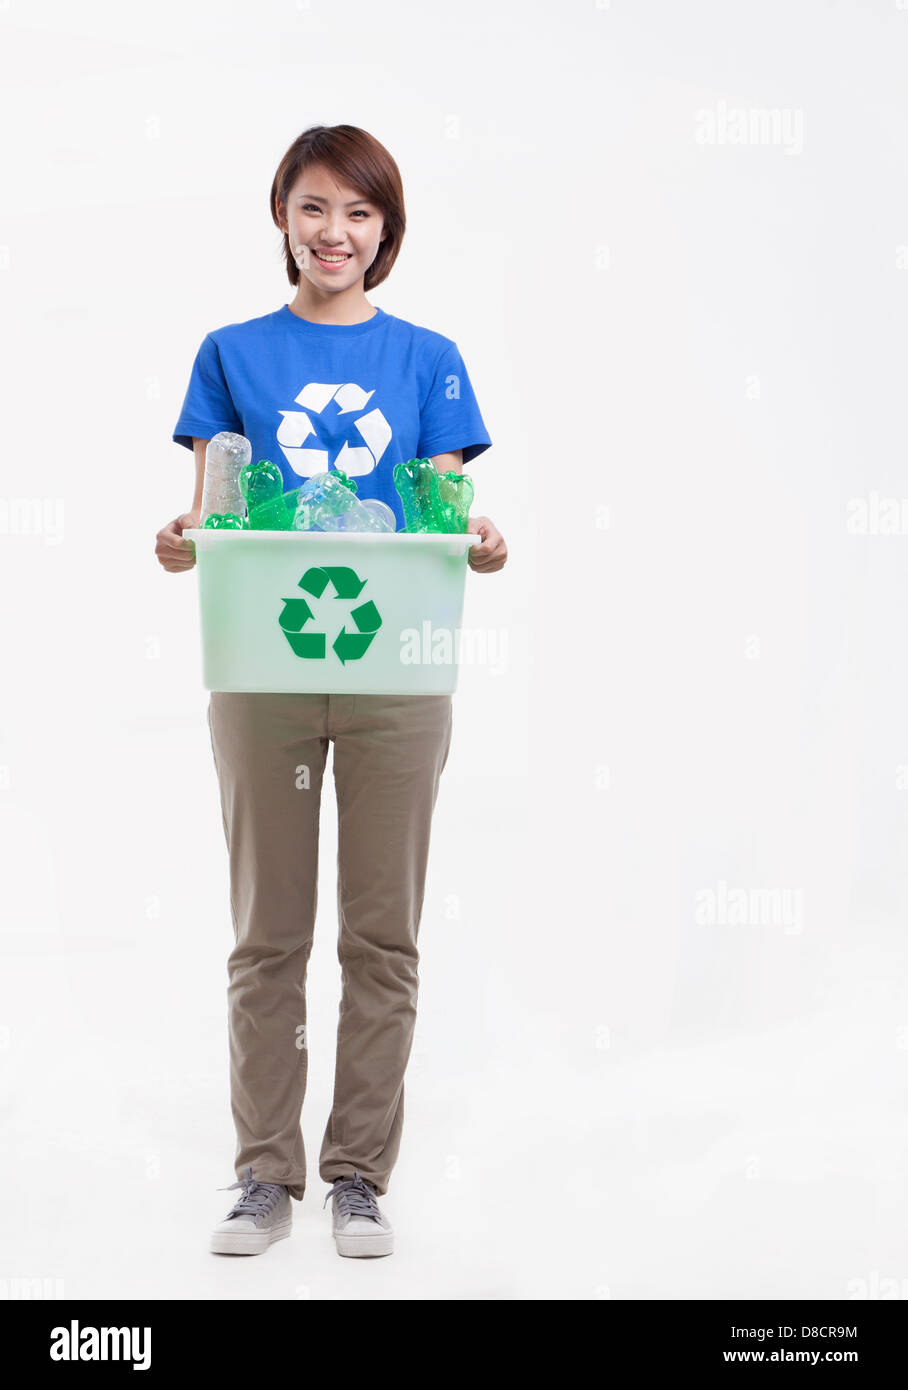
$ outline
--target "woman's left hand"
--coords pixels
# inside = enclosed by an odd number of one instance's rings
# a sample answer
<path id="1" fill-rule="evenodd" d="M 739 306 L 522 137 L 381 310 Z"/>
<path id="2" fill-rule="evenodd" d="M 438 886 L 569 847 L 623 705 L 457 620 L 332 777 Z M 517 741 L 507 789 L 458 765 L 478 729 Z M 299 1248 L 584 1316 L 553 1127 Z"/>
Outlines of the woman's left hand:
<path id="1" fill-rule="evenodd" d="M 490 573 L 501 569 L 507 560 L 507 548 L 504 538 L 489 518 L 484 516 L 474 517 L 468 517 L 467 534 L 479 534 L 482 538 L 482 544 L 470 548 L 467 553 L 470 567 L 477 572 Z"/>

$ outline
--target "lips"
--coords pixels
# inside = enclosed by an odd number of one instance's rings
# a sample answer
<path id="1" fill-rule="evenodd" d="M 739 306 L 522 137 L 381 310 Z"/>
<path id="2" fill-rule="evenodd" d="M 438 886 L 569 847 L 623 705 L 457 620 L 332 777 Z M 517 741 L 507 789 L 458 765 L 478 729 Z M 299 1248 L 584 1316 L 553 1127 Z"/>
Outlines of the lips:
<path id="1" fill-rule="evenodd" d="M 350 259 L 350 253 L 320 253 L 317 249 L 312 252 L 318 260 L 322 260 L 327 264 L 342 264 L 345 260 Z M 329 255 L 331 259 L 328 259 Z M 339 257 L 339 259 L 334 258 Z"/>

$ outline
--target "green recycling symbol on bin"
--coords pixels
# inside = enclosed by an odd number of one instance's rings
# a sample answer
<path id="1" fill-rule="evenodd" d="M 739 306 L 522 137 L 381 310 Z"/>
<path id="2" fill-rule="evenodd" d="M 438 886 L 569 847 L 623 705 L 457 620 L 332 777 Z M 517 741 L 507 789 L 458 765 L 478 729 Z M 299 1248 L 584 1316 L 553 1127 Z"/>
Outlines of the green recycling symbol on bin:
<path id="1" fill-rule="evenodd" d="M 296 656 L 313 659 L 324 659 L 326 655 L 326 633 L 302 630 L 315 615 L 305 597 L 283 598 L 284 606 L 278 622 Z M 374 603 L 370 600 L 351 610 L 350 615 L 358 631 L 349 632 L 343 625 L 331 647 L 343 664 L 363 657 L 383 621 Z M 321 598 L 329 583 L 334 585 L 336 599 L 357 598 L 368 580 L 360 580 L 355 571 L 347 567 L 310 567 L 299 581 L 299 587 L 316 598 Z"/>

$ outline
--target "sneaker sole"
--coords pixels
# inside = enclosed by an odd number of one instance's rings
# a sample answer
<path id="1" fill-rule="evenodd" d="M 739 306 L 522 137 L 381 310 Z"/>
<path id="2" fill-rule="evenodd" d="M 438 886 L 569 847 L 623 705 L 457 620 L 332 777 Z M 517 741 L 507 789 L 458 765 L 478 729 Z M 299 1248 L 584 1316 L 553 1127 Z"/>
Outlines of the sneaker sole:
<path id="1" fill-rule="evenodd" d="M 374 1257 L 387 1255 L 393 1253 L 393 1233 L 382 1232 L 373 1236 L 348 1236 L 338 1232 L 334 1236 L 338 1255 L 348 1257 Z"/>
<path id="2" fill-rule="evenodd" d="M 260 1232 L 239 1231 L 235 1233 L 217 1232 L 212 1235 L 209 1247 L 211 1253 L 250 1255 L 261 1253 L 268 1249 L 270 1245 L 276 1241 L 290 1236 L 292 1229 L 292 1216 L 288 1216 L 271 1227 Z"/>

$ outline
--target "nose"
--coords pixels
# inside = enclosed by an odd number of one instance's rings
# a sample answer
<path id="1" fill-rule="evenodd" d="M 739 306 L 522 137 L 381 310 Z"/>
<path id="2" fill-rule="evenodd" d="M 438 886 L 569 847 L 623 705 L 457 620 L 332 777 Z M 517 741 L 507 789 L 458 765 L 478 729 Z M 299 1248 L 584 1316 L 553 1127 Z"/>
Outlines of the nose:
<path id="1" fill-rule="evenodd" d="M 340 214 L 329 214 L 323 229 L 322 239 L 326 244 L 333 245 L 341 244 L 345 239 L 345 233 L 341 223 L 341 218 Z"/>

